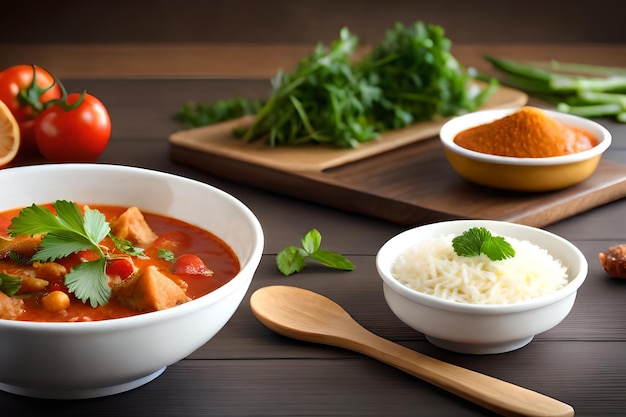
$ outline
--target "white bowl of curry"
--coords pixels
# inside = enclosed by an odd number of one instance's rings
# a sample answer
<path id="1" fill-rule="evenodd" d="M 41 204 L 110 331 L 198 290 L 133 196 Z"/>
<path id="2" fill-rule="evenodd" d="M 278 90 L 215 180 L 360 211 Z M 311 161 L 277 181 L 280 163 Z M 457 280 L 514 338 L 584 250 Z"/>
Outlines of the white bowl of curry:
<path id="1" fill-rule="evenodd" d="M 138 168 L 99 164 L 51 164 L 0 170 L 0 358 L 0 390 L 30 397 L 65 399 L 91 398 L 120 393 L 141 386 L 159 376 L 165 369 L 201 347 L 223 328 L 243 300 L 262 256 L 264 240 L 260 223 L 251 210 L 228 193 L 201 182 L 165 173 Z"/>
<path id="2" fill-rule="evenodd" d="M 444 124 L 439 133 L 447 159 L 454 170 L 462 177 L 471 182 L 492 188 L 526 192 L 541 192 L 562 189 L 582 182 L 594 173 L 604 152 L 609 148 L 612 139 L 609 131 L 595 121 L 570 114 L 527 106 L 519 108 L 484 110 L 453 118 Z"/>

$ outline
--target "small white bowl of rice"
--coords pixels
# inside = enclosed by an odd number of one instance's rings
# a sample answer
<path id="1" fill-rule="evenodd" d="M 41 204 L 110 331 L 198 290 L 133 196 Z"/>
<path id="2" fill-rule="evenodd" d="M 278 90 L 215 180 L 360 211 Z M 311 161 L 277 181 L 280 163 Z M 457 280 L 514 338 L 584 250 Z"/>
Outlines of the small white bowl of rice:
<path id="1" fill-rule="evenodd" d="M 378 272 L 382 279 L 385 299 L 393 313 L 403 322 L 417 331 L 423 333 L 428 341 L 441 348 L 466 354 L 492 354 L 508 352 L 526 346 L 537 335 L 558 325 L 571 311 L 579 288 L 586 278 L 588 269 L 586 258 L 576 246 L 559 236 L 539 228 L 501 221 L 483 220 L 452 220 L 415 227 L 399 234 L 387 241 L 377 253 L 376 262 Z M 513 250 L 514 256 L 490 259 L 493 250 L 468 256 L 455 250 L 457 237 L 462 240 L 467 233 L 485 231 L 492 242 L 504 240 Z"/>

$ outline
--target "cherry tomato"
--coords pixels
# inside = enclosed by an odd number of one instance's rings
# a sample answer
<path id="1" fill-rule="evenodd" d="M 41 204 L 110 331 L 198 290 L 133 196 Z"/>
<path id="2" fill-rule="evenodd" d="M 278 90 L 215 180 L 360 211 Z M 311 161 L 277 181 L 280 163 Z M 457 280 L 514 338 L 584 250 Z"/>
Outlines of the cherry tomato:
<path id="1" fill-rule="evenodd" d="M 19 125 L 21 141 L 19 154 L 26 155 L 38 155 L 37 145 L 33 128 L 35 116 L 43 109 L 43 103 L 53 99 L 59 99 L 62 95 L 62 90 L 50 73 L 41 67 L 33 65 L 17 65 L 5 69 L 0 72 L 0 101 L 4 102 L 9 108 Z"/>
<path id="2" fill-rule="evenodd" d="M 173 272 L 177 274 L 190 275 L 195 275 L 210 276 L 212 272 L 204 263 L 198 256 L 191 254 L 184 254 L 177 258 L 174 264 Z"/>
<path id="3" fill-rule="evenodd" d="M 156 241 L 152 244 L 156 247 L 180 253 L 190 246 L 191 242 L 191 236 L 184 232 L 180 231 L 171 231 L 160 234 Z"/>
<path id="4" fill-rule="evenodd" d="M 57 103 L 50 105 L 36 117 L 34 127 L 37 144 L 41 153 L 49 162 L 95 162 L 99 156 L 105 149 L 111 135 L 111 123 L 109 113 L 101 101 L 91 94 L 85 93 L 81 100 L 82 94 L 74 93 L 68 95 L 65 104 Z M 71 109 L 65 109 L 67 105 Z"/>
<path id="5" fill-rule="evenodd" d="M 107 261 L 106 274 L 110 276 L 118 276 L 121 280 L 125 280 L 133 273 L 135 269 L 133 263 L 129 259 L 123 258 L 115 258 Z"/>
<path id="6" fill-rule="evenodd" d="M 191 245 L 191 236 L 181 231 L 172 231 L 159 234 L 158 239 L 154 241 L 150 247 L 146 248 L 145 253 L 148 257 L 155 258 L 159 257 L 159 250 L 166 250 L 171 252 L 174 254 L 182 253 Z"/>

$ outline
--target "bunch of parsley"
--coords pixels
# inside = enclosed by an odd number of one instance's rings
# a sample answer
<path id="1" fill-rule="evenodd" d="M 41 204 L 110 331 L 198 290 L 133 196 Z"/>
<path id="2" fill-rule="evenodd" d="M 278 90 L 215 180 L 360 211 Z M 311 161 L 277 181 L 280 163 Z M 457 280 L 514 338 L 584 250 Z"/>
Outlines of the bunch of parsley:
<path id="1" fill-rule="evenodd" d="M 438 116 L 452 116 L 478 109 L 497 88 L 497 81 L 491 78 L 485 89 L 472 82 L 472 78 L 450 53 L 451 43 L 440 26 L 418 22 L 411 26 L 398 25 L 387 31 L 384 40 L 359 62 L 354 62 L 354 53 L 359 43 L 359 39 L 343 27 L 338 38 L 327 48 L 321 43 L 289 73 L 280 71 L 272 80 L 273 89 L 271 95 L 256 112 L 256 119 L 252 126 L 235 132 L 243 141 L 264 140 L 271 146 L 311 143 L 326 144 L 342 148 L 355 148 L 361 143 L 376 139 L 382 132 L 403 127 L 415 122 L 431 120 Z M 201 105 L 188 103 L 175 116 L 191 127 L 222 121 L 235 115 L 243 115 L 241 99 L 218 101 Z M 224 114 L 224 119 L 219 119 L 218 114 Z"/>
<path id="2" fill-rule="evenodd" d="M 372 84 L 383 92 L 382 97 L 373 104 L 372 117 L 381 131 L 400 128 L 419 121 L 428 121 L 438 116 L 448 117 L 471 111 L 476 111 L 495 90 L 498 84 L 495 79 L 490 79 L 487 88 L 482 89 L 471 83 L 472 78 L 451 53 L 451 41 L 447 38 L 441 26 L 417 22 L 412 26 L 406 27 L 398 23 L 393 30 L 388 30 L 383 42 L 378 45 L 358 64 L 359 72 Z"/>
<path id="3" fill-rule="evenodd" d="M 292 145 L 310 142 L 331 143 L 340 147 L 352 148 L 377 136 L 373 124 L 369 118 L 369 112 L 374 102 L 380 98 L 381 94 L 378 88 L 369 84 L 353 67 L 351 59 L 359 40 L 346 29 L 342 29 L 339 40 L 334 41 L 328 50 L 320 43 L 315 51 L 302 60 L 292 73 L 279 72 L 273 79 L 273 92 L 266 103 L 257 114 L 257 119 L 251 127 L 241 132 L 240 136 L 247 141 L 263 138 L 271 145 Z"/>

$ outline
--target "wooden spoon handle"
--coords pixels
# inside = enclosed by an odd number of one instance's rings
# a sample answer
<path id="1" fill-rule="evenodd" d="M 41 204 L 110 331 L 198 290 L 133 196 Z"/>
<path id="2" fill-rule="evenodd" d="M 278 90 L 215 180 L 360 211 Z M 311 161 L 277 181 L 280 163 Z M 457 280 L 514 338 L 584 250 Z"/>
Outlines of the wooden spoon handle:
<path id="1" fill-rule="evenodd" d="M 393 366 L 432 384 L 504 416 L 517 417 L 574 417 L 574 410 L 570 405 L 528 389 L 473 371 L 429 357 L 380 337 L 361 327 L 363 334 L 359 334 L 358 338 L 335 340 L 333 344 L 361 353 Z"/>

